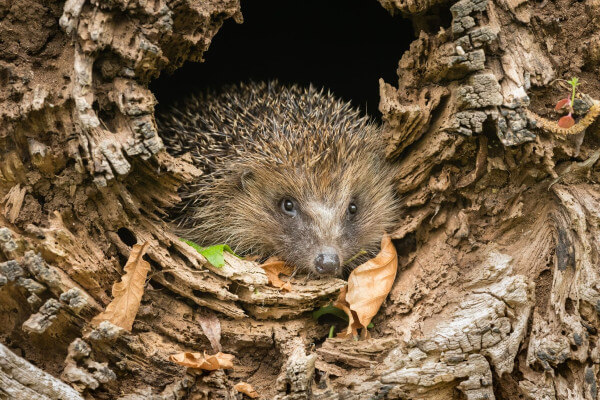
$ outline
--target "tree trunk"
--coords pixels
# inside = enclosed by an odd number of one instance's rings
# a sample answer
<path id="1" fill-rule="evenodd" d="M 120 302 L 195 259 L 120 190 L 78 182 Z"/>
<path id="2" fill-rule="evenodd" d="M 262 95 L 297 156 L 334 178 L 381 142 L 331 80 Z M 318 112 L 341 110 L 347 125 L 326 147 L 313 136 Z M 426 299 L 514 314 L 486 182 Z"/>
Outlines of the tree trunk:
<path id="1" fill-rule="evenodd" d="M 0 148 L 0 359 L 0 398 L 45 399 L 240 399 L 232 385 L 248 380 L 264 399 L 599 399 L 600 211 L 598 125 L 593 122 L 598 114 L 600 43 L 600 2 L 461 0 L 452 4 L 424 1 L 379 0 L 388 11 L 411 19 L 419 35 L 399 62 L 398 87 L 380 82 L 381 106 L 390 157 L 396 160 L 403 219 L 394 233 L 401 265 L 393 290 L 374 321 L 373 338 L 365 341 L 326 339 L 328 327 L 313 321 L 310 311 L 332 299 L 345 282 L 337 280 L 300 282 L 291 294 L 268 287 L 265 274 L 256 264 L 227 255 L 224 268 L 214 268 L 175 236 L 163 220 L 164 210 L 178 202 L 177 188 L 200 173 L 186 160 L 168 156 L 157 133 L 153 116 L 155 100 L 146 85 L 163 70 L 177 69 L 185 60 L 200 60 L 225 18 L 242 19 L 238 0 L 84 1 L 11 0 L 0 2 Z M 111 292 L 135 243 L 149 243 L 147 258 L 153 268 L 131 333 L 106 323 L 97 327 L 88 322 L 110 302 Z M 236 355 L 234 370 L 194 374 L 168 361 L 170 354 L 185 350 L 213 352 L 203 326 L 218 316 L 223 351 Z M 574 76 L 581 79 L 578 124 L 565 130 L 552 121 L 554 102 L 571 94 L 554 79 Z"/>

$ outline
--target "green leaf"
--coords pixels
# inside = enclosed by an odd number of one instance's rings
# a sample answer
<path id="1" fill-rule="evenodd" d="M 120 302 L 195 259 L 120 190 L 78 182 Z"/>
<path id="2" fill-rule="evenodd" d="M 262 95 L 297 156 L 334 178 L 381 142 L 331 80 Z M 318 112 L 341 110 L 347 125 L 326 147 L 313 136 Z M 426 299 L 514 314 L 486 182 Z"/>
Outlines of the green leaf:
<path id="1" fill-rule="evenodd" d="M 184 242 L 194 248 L 196 251 L 200 252 L 204 249 L 203 248 L 194 242 L 186 239 L 180 238 L 180 240 Z"/>
<path id="2" fill-rule="evenodd" d="M 324 315 L 329 314 L 333 315 L 346 321 L 348 321 L 348 317 L 346 313 L 342 310 L 330 304 L 325 306 L 324 306 L 313 312 L 312 317 L 313 315 L 313 319 L 317 320 L 319 318 Z"/>
<path id="3" fill-rule="evenodd" d="M 571 80 L 568 81 L 568 83 L 574 87 L 576 87 L 580 85 L 579 80 L 577 77 L 572 77 Z"/>
<path id="4" fill-rule="evenodd" d="M 179 239 L 192 247 L 206 258 L 209 263 L 215 267 L 220 268 L 225 265 L 224 256 L 224 252 L 226 251 L 238 257 L 227 244 L 219 244 L 210 246 L 204 248 L 193 242 L 185 239 Z"/>
<path id="5" fill-rule="evenodd" d="M 232 252 L 228 245 L 221 244 L 219 245 L 215 245 L 205 248 L 200 252 L 208 261 L 212 265 L 218 268 L 222 268 L 225 264 L 224 257 L 224 251 Z"/>

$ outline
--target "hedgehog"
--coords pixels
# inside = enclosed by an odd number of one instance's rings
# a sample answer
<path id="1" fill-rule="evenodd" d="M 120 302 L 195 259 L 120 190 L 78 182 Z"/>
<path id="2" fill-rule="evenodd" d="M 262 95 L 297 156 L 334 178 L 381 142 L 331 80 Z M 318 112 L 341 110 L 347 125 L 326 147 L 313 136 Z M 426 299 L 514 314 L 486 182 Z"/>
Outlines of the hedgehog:
<path id="1" fill-rule="evenodd" d="M 273 81 L 246 83 L 228 86 L 219 91 L 196 94 L 168 107 L 156 115 L 159 132 L 170 154 L 180 156 L 188 153 L 203 173 L 197 180 L 186 185 L 180 190 L 181 204 L 172 214 L 179 234 L 204 246 L 226 243 L 237 253 L 278 257 L 297 270 L 317 275 L 342 277 L 358 264 L 376 253 L 383 234 L 394 227 L 397 203 L 391 163 L 386 159 L 381 127 L 350 104 L 321 89 L 311 86 L 285 85 Z"/>

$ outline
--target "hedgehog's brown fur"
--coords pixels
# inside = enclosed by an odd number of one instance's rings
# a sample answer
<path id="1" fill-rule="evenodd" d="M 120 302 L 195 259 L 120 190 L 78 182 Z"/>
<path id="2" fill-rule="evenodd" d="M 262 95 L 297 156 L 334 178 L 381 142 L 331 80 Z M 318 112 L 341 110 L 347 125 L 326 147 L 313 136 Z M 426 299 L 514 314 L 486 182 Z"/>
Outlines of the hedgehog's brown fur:
<path id="1" fill-rule="evenodd" d="M 380 128 L 363 116 L 349 104 L 313 87 L 284 86 L 275 82 L 244 84 L 227 88 L 220 93 L 192 97 L 160 114 L 158 121 L 161 134 L 170 152 L 177 155 L 189 153 L 206 174 L 182 190 L 182 205 L 177 218 L 184 237 L 205 245 L 227 243 L 237 252 L 280 257 L 299 268 L 311 270 L 315 255 L 324 244 L 337 249 L 342 263 L 363 249 L 371 253 L 376 250 L 383 233 L 392 227 L 395 215 L 395 199 L 390 167 L 385 158 Z M 283 198 L 292 198 L 300 211 L 295 217 L 286 216 L 280 205 Z M 357 203 L 358 211 L 353 217 L 347 212 L 350 201 Z"/>

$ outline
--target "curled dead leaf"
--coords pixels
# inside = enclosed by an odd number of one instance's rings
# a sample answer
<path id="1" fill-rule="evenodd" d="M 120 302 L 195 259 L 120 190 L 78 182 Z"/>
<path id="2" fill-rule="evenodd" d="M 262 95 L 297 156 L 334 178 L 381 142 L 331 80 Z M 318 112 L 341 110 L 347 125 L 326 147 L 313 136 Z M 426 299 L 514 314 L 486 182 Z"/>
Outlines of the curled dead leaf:
<path id="1" fill-rule="evenodd" d="M 363 328 L 359 321 L 356 312 L 351 310 L 349 304 L 346 300 L 348 286 L 341 289 L 337 299 L 332 305 L 342 310 L 347 314 L 349 321 L 347 330 L 338 334 L 337 337 L 345 338 L 346 337 L 358 337 L 358 329 Z M 363 332 L 363 335 L 367 335 L 367 331 L 366 328 Z"/>
<path id="2" fill-rule="evenodd" d="M 195 352 L 182 352 L 180 353 L 174 354 L 169 357 L 170 361 L 186 367 L 191 368 L 212 371 L 220 369 L 233 369 L 233 360 L 235 356 L 230 354 L 219 352 L 214 355 L 208 355 Z"/>
<path id="3" fill-rule="evenodd" d="M 251 385 L 245 382 L 240 382 L 236 384 L 235 383 L 234 388 L 235 390 L 246 395 L 251 398 L 257 398 L 260 396 L 259 395 Z"/>
<path id="4" fill-rule="evenodd" d="M 267 276 L 269 284 L 277 288 L 282 290 L 291 291 L 292 289 L 291 283 L 289 281 L 285 282 L 279 278 L 279 274 L 290 275 L 293 273 L 293 268 L 286 264 L 285 262 L 274 257 L 270 257 L 272 258 L 267 259 L 265 263 L 261 264 L 260 266 L 265 272 Z"/>
<path id="5" fill-rule="evenodd" d="M 382 239 L 380 252 L 373 258 L 362 264 L 352 271 L 348 279 L 348 285 L 341 292 L 334 306 L 341 308 L 349 316 L 349 323 L 347 331 L 343 336 L 357 336 L 358 329 L 363 328 L 363 338 L 368 338 L 368 332 L 366 328 L 378 311 L 391 289 L 396 276 L 398 264 L 397 254 L 390 237 L 386 234 Z"/>
<path id="6" fill-rule="evenodd" d="M 104 311 L 92 319 L 91 323 L 97 325 L 103 321 L 107 321 L 128 331 L 131 331 L 133 323 L 141 302 L 144 291 L 145 281 L 150 268 L 150 264 L 142 258 L 148 248 L 148 242 L 141 245 L 137 244 L 133 246 L 128 260 L 124 268 L 125 273 L 122 277 L 120 282 L 115 283 L 112 288 L 113 299 L 108 305 Z"/>

